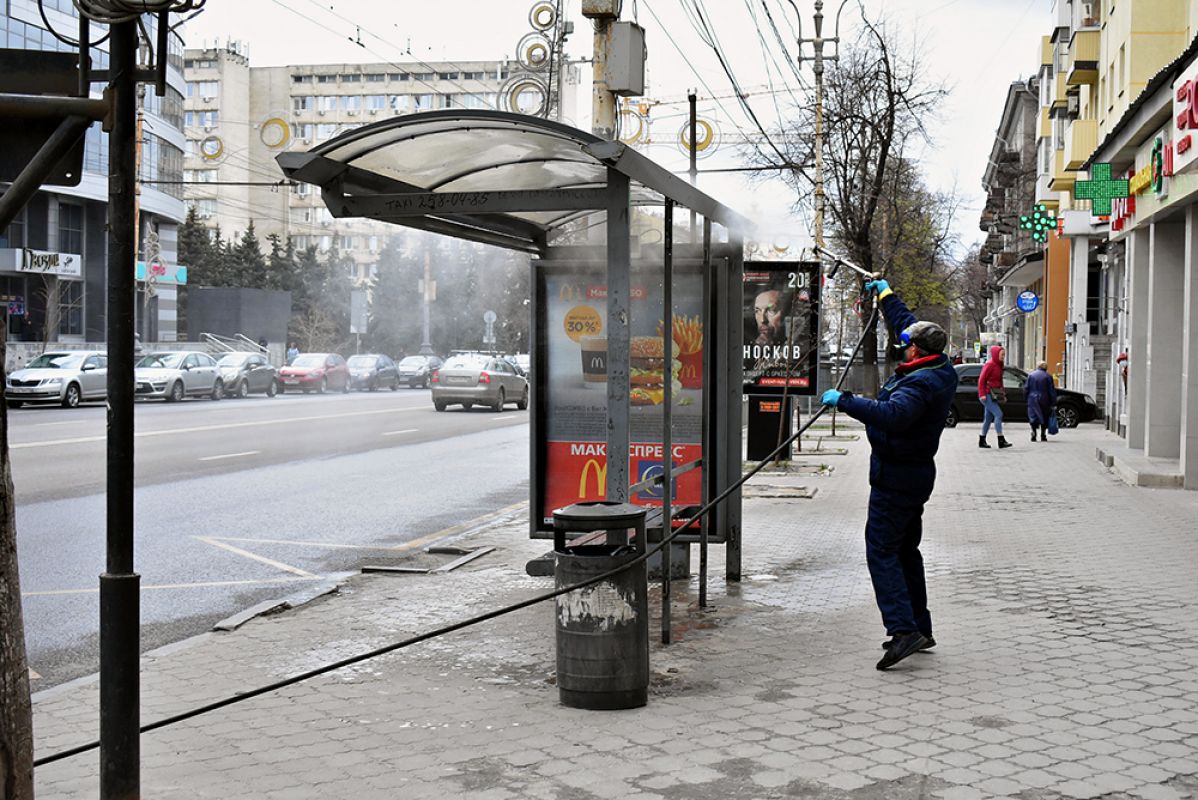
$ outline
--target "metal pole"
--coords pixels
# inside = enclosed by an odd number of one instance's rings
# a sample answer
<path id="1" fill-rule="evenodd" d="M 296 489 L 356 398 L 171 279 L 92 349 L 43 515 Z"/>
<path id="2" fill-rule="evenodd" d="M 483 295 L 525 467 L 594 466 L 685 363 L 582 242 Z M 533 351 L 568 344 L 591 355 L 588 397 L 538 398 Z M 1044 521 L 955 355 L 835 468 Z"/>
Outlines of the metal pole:
<path id="1" fill-rule="evenodd" d="M 608 331 L 607 382 L 607 449 L 606 500 L 627 503 L 629 496 L 629 454 L 630 304 L 631 285 L 630 268 L 630 181 L 628 176 L 613 168 L 607 168 L 607 327 Z"/>
<path id="2" fill-rule="evenodd" d="M 814 54 L 814 62 L 813 67 L 815 87 L 815 128 L 814 132 L 815 146 L 815 205 L 814 232 L 816 245 L 821 248 L 825 247 L 824 234 L 825 197 L 823 152 L 824 146 L 823 114 L 824 74 L 823 52 L 824 42 L 822 35 L 823 13 L 823 0 L 815 0 L 814 26 L 815 36 L 813 40 Z"/>
<path id="3" fill-rule="evenodd" d="M 100 795 L 104 800 L 124 800 L 140 797 L 139 760 L 139 577 L 134 571 L 134 273 L 135 245 L 134 236 L 136 87 L 135 76 L 138 42 L 137 21 L 111 25 L 111 89 L 113 124 L 110 137 L 107 274 L 108 292 L 107 323 L 108 340 L 107 543 L 107 571 L 100 576 Z"/>
<path id="4" fill-rule="evenodd" d="M 433 355 L 434 351 L 431 342 L 430 308 L 431 304 L 430 299 L 432 295 L 431 272 L 431 257 L 427 240 L 426 239 L 424 251 L 424 270 L 422 314 L 422 341 L 419 351 L 420 355 Z"/>
<path id="5" fill-rule="evenodd" d="M 707 584 L 708 540 L 711 517 L 700 524 L 699 607 L 704 608 L 707 604 Z M 711 241 L 712 227 L 710 218 L 705 216 L 703 226 L 703 267 L 704 273 L 710 276 L 712 268 L 711 249 Z M 708 465 L 705 460 L 705 470 L 711 470 L 713 474 L 718 474 L 718 467 L 714 464 Z M 714 297 L 708 306 L 709 310 L 718 306 L 718 300 Z M 709 319 L 721 319 L 719 315 L 709 313 Z M 703 455 L 705 459 L 710 457 L 708 449 L 704 448 Z M 709 396 L 714 398 L 715 394 L 713 391 Z M 705 413 L 710 413 L 709 409 L 705 408 Z"/>
<path id="6" fill-rule="evenodd" d="M 673 223 L 674 201 L 666 199 L 664 213 L 663 292 L 663 342 L 665 358 L 663 446 L 663 502 L 662 527 L 663 537 L 672 534 L 672 501 L 673 497 L 672 476 L 672 407 L 673 397 L 672 382 L 673 316 Z M 662 581 L 661 644 L 671 644 L 671 632 L 672 544 L 667 544 L 662 550 Z"/>
<path id="7" fill-rule="evenodd" d="M 688 94 L 689 114 L 689 138 L 688 153 L 689 161 L 688 174 L 691 186 L 697 185 L 697 95 L 691 90 Z M 693 208 L 690 212 L 690 243 L 695 243 L 697 230 L 697 215 Z"/>

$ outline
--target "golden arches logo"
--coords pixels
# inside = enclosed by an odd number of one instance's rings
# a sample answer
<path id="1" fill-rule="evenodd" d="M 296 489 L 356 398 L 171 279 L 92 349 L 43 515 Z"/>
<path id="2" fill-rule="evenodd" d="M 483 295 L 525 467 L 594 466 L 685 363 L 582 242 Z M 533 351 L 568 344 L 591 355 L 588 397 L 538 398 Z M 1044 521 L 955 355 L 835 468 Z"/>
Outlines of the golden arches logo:
<path id="1" fill-rule="evenodd" d="M 606 496 L 605 489 L 606 485 L 607 467 L 605 463 L 601 464 L 597 459 L 589 459 L 584 466 L 580 476 L 578 495 L 580 500 L 588 499 L 587 488 L 588 477 L 594 470 L 595 480 L 595 497 L 601 499 Z"/>
<path id="2" fill-rule="evenodd" d="M 559 289 L 559 301 L 566 302 L 573 302 L 583 300 L 585 296 L 585 292 L 583 288 L 577 285 L 563 284 Z"/>
<path id="3" fill-rule="evenodd" d="M 711 122 L 699 118 L 696 122 L 696 134 L 695 149 L 697 153 L 704 153 L 710 149 L 715 150 L 717 135 L 715 127 Z M 691 145 L 689 127 L 689 122 L 685 122 L 679 130 L 678 143 L 681 150 L 685 153 L 689 153 Z"/>
<path id="4" fill-rule="evenodd" d="M 699 376 L 699 370 L 698 366 L 692 363 L 693 364 L 684 364 L 679 370 L 679 380 L 686 380 L 697 379 Z"/>

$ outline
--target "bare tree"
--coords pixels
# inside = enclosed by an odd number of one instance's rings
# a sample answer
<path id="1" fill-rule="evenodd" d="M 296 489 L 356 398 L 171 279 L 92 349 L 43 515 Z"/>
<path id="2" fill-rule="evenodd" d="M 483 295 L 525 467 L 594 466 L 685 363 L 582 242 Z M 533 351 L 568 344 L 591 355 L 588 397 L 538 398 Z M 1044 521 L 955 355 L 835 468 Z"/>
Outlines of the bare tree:
<path id="1" fill-rule="evenodd" d="M 16 543 L 15 506 L 7 440 L 7 407 L 0 403 L 0 795 L 6 800 L 33 800 L 33 744 L 29 678 L 26 658 Z M 0 336 L 0 373 L 5 372 L 4 339 Z"/>
<path id="2" fill-rule="evenodd" d="M 64 294 L 65 284 L 54 274 L 42 274 L 41 279 L 42 285 L 37 291 L 44 304 L 43 341 L 48 343 L 57 341 L 61 320 L 62 299 Z"/>
<path id="3" fill-rule="evenodd" d="M 336 321 L 330 313 L 321 307 L 314 307 L 302 314 L 292 318 L 292 332 L 298 339 L 304 352 L 320 352 L 336 350 L 343 343 L 339 335 Z"/>

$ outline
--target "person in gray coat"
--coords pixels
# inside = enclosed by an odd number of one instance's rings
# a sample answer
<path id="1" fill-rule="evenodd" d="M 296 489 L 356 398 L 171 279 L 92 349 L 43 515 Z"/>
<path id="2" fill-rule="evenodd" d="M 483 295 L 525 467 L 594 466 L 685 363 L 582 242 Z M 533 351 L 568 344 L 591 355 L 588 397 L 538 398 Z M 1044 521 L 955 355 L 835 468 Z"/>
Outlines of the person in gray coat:
<path id="1" fill-rule="evenodd" d="M 1042 361 L 1038 365 L 1036 370 L 1029 376 L 1025 387 L 1029 421 L 1031 425 L 1031 441 L 1037 441 L 1037 430 L 1039 430 L 1041 443 L 1047 441 L 1047 431 L 1050 417 L 1056 412 L 1057 394 L 1053 376 L 1047 372 L 1047 363 Z"/>

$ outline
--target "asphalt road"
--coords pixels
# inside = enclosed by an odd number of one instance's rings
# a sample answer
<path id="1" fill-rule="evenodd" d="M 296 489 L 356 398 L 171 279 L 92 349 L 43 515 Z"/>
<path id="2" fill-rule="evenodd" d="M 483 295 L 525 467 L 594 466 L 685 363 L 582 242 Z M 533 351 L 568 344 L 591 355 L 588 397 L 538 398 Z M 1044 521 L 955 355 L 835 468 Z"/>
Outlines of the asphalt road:
<path id="1" fill-rule="evenodd" d="M 393 392 L 253 397 L 242 400 L 190 400 L 177 404 L 139 402 L 136 414 L 136 566 L 142 577 L 143 651 L 207 630 L 215 621 L 262 601 L 284 597 L 320 582 L 328 574 L 409 557 L 433 534 L 528 499 L 528 413 L 512 410 L 497 414 L 486 410 L 434 412 L 427 389 Z M 17 506 L 18 544 L 29 660 L 36 691 L 98 669 L 98 574 L 103 570 L 105 533 L 105 408 L 95 403 L 74 410 L 40 407 L 9 410 L 11 455 Z"/>

